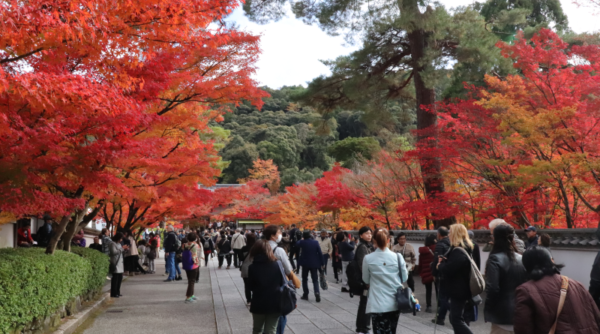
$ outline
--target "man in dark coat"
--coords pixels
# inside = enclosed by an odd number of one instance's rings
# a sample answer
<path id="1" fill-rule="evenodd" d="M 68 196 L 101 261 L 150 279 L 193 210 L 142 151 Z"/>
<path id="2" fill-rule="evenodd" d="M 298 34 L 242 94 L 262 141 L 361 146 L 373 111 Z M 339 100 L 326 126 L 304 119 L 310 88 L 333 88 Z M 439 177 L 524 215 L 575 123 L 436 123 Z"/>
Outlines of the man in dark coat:
<path id="1" fill-rule="evenodd" d="M 432 320 L 433 322 L 443 326 L 445 322 L 445 317 L 450 305 L 447 288 L 441 273 L 437 269 L 438 260 L 441 256 L 443 258 L 450 249 L 449 231 L 446 227 L 442 227 L 438 228 L 438 236 L 437 234 L 438 241 L 435 248 L 435 252 L 434 260 L 431 264 L 431 269 L 434 276 L 439 283 L 438 300 L 438 312 L 436 318 Z"/>
<path id="2" fill-rule="evenodd" d="M 320 302 L 319 284 L 318 277 L 318 270 L 324 266 L 324 261 L 320 245 L 317 241 L 313 239 L 310 231 L 305 231 L 303 234 L 303 239 L 296 244 L 300 252 L 300 257 L 298 262 L 298 266 L 302 267 L 302 277 L 303 295 L 300 299 L 308 300 L 309 289 L 308 288 L 308 275 L 310 271 L 313 284 L 316 301 Z"/>
<path id="3" fill-rule="evenodd" d="M 532 226 L 529 226 L 525 231 L 526 234 L 528 238 L 529 239 L 525 241 L 525 245 L 526 249 L 528 249 L 535 246 L 538 246 L 538 241 L 539 237 L 537 234 L 536 228 Z"/>

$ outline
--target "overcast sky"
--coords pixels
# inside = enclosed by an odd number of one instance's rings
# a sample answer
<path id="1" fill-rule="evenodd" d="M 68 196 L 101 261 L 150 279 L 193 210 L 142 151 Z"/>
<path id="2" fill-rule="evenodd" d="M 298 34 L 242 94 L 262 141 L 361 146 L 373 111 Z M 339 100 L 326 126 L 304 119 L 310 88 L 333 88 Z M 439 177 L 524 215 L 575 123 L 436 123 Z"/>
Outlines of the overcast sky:
<path id="1" fill-rule="evenodd" d="M 318 60 L 325 60 L 334 59 L 338 56 L 348 54 L 359 46 L 346 46 L 342 37 L 330 37 L 315 26 L 308 26 L 292 17 L 284 18 L 278 22 L 265 25 L 254 24 L 245 18 L 241 9 L 237 9 L 228 19 L 238 25 L 239 29 L 262 35 L 261 40 L 262 54 L 258 63 L 256 78 L 261 84 L 274 88 L 293 85 L 303 85 L 320 75 L 329 73 L 328 69 Z M 593 11 L 588 8 L 579 8 L 569 0 L 561 0 L 563 8 L 568 17 L 570 26 L 575 32 L 594 31 L 600 30 L 600 24 L 594 23 L 600 21 L 600 15 L 593 17 Z M 448 7 L 453 7 L 471 4 L 473 0 L 440 0 Z"/>

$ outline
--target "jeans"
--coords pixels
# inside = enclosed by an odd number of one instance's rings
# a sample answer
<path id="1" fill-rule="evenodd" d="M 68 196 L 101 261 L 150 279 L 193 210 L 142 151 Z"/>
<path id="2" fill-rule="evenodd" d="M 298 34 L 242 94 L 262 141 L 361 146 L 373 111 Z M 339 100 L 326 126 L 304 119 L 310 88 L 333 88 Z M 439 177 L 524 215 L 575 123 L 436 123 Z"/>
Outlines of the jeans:
<path id="1" fill-rule="evenodd" d="M 148 270 L 152 273 L 154 273 L 155 269 L 155 264 L 153 259 L 148 259 L 148 268 L 149 268 Z"/>
<path id="2" fill-rule="evenodd" d="M 112 274 L 111 283 L 111 291 L 110 295 L 111 297 L 115 297 L 120 296 L 120 289 L 123 277 L 123 273 L 114 273 Z"/>
<path id="3" fill-rule="evenodd" d="M 218 257 L 219 268 L 221 268 L 223 264 L 224 260 L 225 259 L 226 259 L 228 268 L 231 264 L 232 256 L 232 254 L 227 253 L 229 254 L 219 254 Z"/>
<path id="4" fill-rule="evenodd" d="M 276 334 L 282 334 L 284 333 L 287 322 L 287 317 L 285 316 L 280 316 L 278 321 Z"/>
<path id="5" fill-rule="evenodd" d="M 373 334 L 395 334 L 397 327 L 400 314 L 400 311 L 392 311 L 394 312 L 379 313 L 375 313 L 371 314 L 373 327 Z"/>
<path id="6" fill-rule="evenodd" d="M 319 294 L 318 268 L 310 268 L 302 267 L 302 278 L 303 296 L 307 297 L 309 293 L 308 284 L 308 276 L 309 272 L 310 272 L 313 284 L 314 291 L 315 295 Z"/>
<path id="7" fill-rule="evenodd" d="M 438 312 L 437 321 L 440 322 L 444 322 L 447 313 L 450 307 L 450 302 L 449 298 L 446 293 L 441 287 L 438 292 L 439 293 L 438 298 Z"/>
<path id="8" fill-rule="evenodd" d="M 252 302 L 251 301 L 251 292 L 250 287 L 249 278 L 243 278 L 244 284 L 244 289 L 246 301 L 248 303 Z"/>
<path id="9" fill-rule="evenodd" d="M 195 282 L 199 277 L 199 268 L 198 268 L 190 270 L 186 270 L 186 272 L 188 283 L 186 294 L 186 297 L 189 298 L 194 295 L 194 288 Z"/>
<path id="10" fill-rule="evenodd" d="M 280 313 L 262 314 L 252 313 L 253 323 L 253 329 L 252 334 L 276 334 L 278 327 L 278 322 L 280 318 Z"/>
<path id="11" fill-rule="evenodd" d="M 342 261 L 342 268 L 340 280 L 342 286 L 347 287 L 348 281 L 347 283 L 346 271 L 347 267 L 351 261 Z"/>
<path id="12" fill-rule="evenodd" d="M 369 333 L 370 330 L 371 316 L 370 314 L 366 314 L 366 308 L 368 297 L 361 293 L 360 298 L 359 305 L 356 318 L 356 333 Z"/>
<path id="13" fill-rule="evenodd" d="M 166 271 L 168 274 L 168 279 L 170 280 L 174 280 L 176 276 L 175 263 L 175 252 L 171 252 L 165 257 L 166 261 Z"/>
<path id="14" fill-rule="evenodd" d="M 467 300 L 452 299 L 450 305 L 450 314 L 449 319 L 452 326 L 455 334 L 472 334 L 472 332 L 465 322 L 463 315 L 464 310 L 467 303 Z"/>
<path id="15" fill-rule="evenodd" d="M 179 263 L 176 261 L 174 261 L 174 264 L 177 275 L 177 277 L 181 277 L 181 274 L 180 263 Z"/>
<path id="16" fill-rule="evenodd" d="M 319 267 L 319 271 L 325 273 L 323 274 L 327 275 L 327 268 L 329 256 L 329 254 L 325 254 L 323 255 L 324 269 L 320 269 Z"/>

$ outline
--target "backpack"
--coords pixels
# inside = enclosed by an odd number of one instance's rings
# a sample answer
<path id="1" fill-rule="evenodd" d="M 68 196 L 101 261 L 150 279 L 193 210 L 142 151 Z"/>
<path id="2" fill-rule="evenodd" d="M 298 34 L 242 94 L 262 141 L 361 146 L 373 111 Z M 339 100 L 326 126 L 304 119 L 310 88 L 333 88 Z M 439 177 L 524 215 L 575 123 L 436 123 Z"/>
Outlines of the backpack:
<path id="1" fill-rule="evenodd" d="M 204 250 L 210 249 L 210 242 L 208 238 L 207 238 L 204 243 L 203 246 Z"/>
<path id="2" fill-rule="evenodd" d="M 175 244 L 177 248 L 180 248 L 182 243 L 181 244 L 181 240 L 176 236 L 175 240 Z"/>
<path id="3" fill-rule="evenodd" d="M 150 251 L 147 256 L 149 260 L 153 260 L 156 259 L 156 250 L 155 248 L 151 248 Z"/>
<path id="4" fill-rule="evenodd" d="M 294 233 L 292 235 L 292 242 L 297 242 L 301 240 L 302 240 L 302 233 L 299 229 L 295 229 Z"/>
<path id="5" fill-rule="evenodd" d="M 191 249 L 185 248 L 182 253 L 182 266 L 184 270 L 192 270 L 194 265 L 194 262 L 192 254 Z M 193 250 L 196 247 L 192 247 Z"/>
<path id="6" fill-rule="evenodd" d="M 456 247 L 455 249 L 458 249 L 466 255 L 469 259 L 471 264 L 470 279 L 469 286 L 470 284 L 470 290 L 473 297 L 478 295 L 482 293 L 485 289 L 485 281 L 483 277 L 472 258 L 467 251 L 460 247 Z"/>

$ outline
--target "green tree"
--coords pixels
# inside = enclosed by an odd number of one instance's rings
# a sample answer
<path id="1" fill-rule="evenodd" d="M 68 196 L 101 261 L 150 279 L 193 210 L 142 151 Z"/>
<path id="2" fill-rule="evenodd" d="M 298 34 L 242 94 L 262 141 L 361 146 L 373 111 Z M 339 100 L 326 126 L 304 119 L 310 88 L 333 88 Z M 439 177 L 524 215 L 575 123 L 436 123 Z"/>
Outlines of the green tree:
<path id="1" fill-rule="evenodd" d="M 343 166 L 348 168 L 358 161 L 371 160 L 375 154 L 381 150 L 379 143 L 374 137 L 366 137 L 358 138 L 348 137 L 335 143 L 328 148 L 328 153 L 339 162 L 343 162 Z"/>

